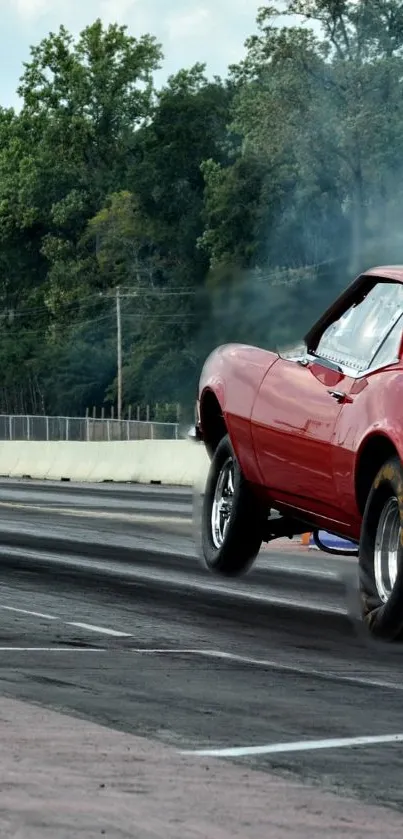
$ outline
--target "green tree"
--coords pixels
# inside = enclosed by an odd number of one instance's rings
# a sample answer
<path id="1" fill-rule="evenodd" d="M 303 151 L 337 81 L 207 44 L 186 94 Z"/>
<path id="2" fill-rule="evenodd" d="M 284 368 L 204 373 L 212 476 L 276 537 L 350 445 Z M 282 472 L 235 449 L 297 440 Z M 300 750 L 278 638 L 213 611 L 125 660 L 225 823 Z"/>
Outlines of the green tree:
<path id="1" fill-rule="evenodd" d="M 296 173 L 305 192 L 310 181 L 314 188 L 312 205 L 319 208 L 319 239 L 326 240 L 323 231 L 329 230 L 334 239 L 334 206 L 324 206 L 324 197 L 332 193 L 341 204 L 350 228 L 350 240 L 344 240 L 350 249 L 353 271 L 363 267 L 369 222 L 372 214 L 371 237 L 377 222 L 382 236 L 382 218 L 393 183 L 402 173 L 400 158 L 400 131 L 403 119 L 402 75 L 403 17 L 401 5 L 393 0 L 369 0 L 359 3 L 337 0 L 295 0 L 287 4 L 287 13 L 300 15 L 303 24 L 315 23 L 322 28 L 317 36 L 304 28 L 275 26 L 280 7 L 263 8 L 258 16 L 259 34 L 248 40 L 248 53 L 244 63 L 233 71 L 248 82 L 240 97 L 236 119 L 246 130 L 245 141 L 261 148 L 264 143 L 270 143 L 270 158 L 277 148 L 282 159 L 288 146 L 296 163 Z M 254 86 L 257 98 L 253 102 L 249 95 Z"/>
<path id="2" fill-rule="evenodd" d="M 76 42 L 63 26 L 31 50 L 31 62 L 26 64 L 19 89 L 23 102 L 21 113 L 1 112 L 0 120 L 0 239 L 2 243 L 3 279 L 0 289 L 3 306 L 17 308 L 23 304 L 27 312 L 36 310 L 35 322 L 39 336 L 45 331 L 50 335 L 50 347 L 56 347 L 59 333 L 66 335 L 66 324 L 89 315 L 86 301 L 102 284 L 97 259 L 86 238 L 89 220 L 101 209 L 111 189 L 118 191 L 125 187 L 129 162 L 138 128 L 149 120 L 153 102 L 152 72 L 159 66 L 161 51 L 155 39 L 147 35 L 138 40 L 128 35 L 125 27 L 111 26 L 105 29 L 99 20 L 83 31 Z M 51 388 L 47 395 L 50 406 L 55 402 Z M 80 300 L 85 301 L 81 311 Z"/>
<path id="3" fill-rule="evenodd" d="M 395 261 L 401 261 L 402 239 L 396 223 L 403 209 L 396 183 L 401 183 L 400 134 L 403 123 L 402 98 L 402 15 L 399 3 L 376 0 L 363 2 L 302 1 L 261 8 L 257 18 L 258 32 L 246 41 L 246 59 L 231 68 L 231 79 L 235 89 L 230 126 L 234 138 L 233 159 L 223 164 L 213 159 L 204 164 L 206 227 L 200 243 L 209 256 L 212 317 L 209 332 L 212 344 L 224 336 L 230 340 L 257 340 L 269 346 L 302 334 L 311 319 L 326 305 L 351 274 L 379 261 L 389 261 L 392 247 Z M 285 13 L 301 16 L 301 25 L 279 26 L 279 15 Z M 284 272 L 293 271 L 291 283 Z"/>
<path id="4" fill-rule="evenodd" d="M 0 108 L 0 358 L 0 409 L 80 413 L 91 403 L 99 407 L 116 399 L 116 354 L 115 289 L 122 288 L 124 404 L 193 402 L 200 366 L 208 350 L 222 341 L 240 340 L 274 346 L 301 336 L 310 322 L 352 273 L 377 262 L 402 261 L 402 168 L 400 146 L 403 124 L 403 11 L 398 0 L 281 0 L 259 10 L 256 33 L 247 40 L 245 59 L 229 69 L 228 79 L 208 79 L 202 63 L 173 75 L 159 92 L 154 90 L 152 77 L 162 58 L 161 48 L 150 34 L 137 39 L 116 24 L 105 28 L 98 19 L 75 39 L 63 26 L 33 48 L 19 87 L 23 102 L 21 113 Z"/>
<path id="5" fill-rule="evenodd" d="M 133 340 L 127 344 L 124 377 L 125 392 L 129 401 L 193 401 L 200 359 L 194 344 L 195 326 L 208 314 L 203 289 L 208 263 L 208 256 L 198 248 L 198 241 L 204 230 L 204 180 L 201 168 L 203 161 L 210 158 L 220 161 L 227 159 L 227 127 L 229 107 L 233 94 L 232 86 L 217 79 L 210 81 L 206 78 L 204 66 L 199 64 L 172 76 L 158 94 L 152 120 L 139 131 L 130 183 L 136 209 L 136 269 L 139 279 L 129 281 L 138 283 L 139 295 L 125 316 L 128 336 L 134 333 Z M 141 332 L 135 329 L 141 318 Z"/>

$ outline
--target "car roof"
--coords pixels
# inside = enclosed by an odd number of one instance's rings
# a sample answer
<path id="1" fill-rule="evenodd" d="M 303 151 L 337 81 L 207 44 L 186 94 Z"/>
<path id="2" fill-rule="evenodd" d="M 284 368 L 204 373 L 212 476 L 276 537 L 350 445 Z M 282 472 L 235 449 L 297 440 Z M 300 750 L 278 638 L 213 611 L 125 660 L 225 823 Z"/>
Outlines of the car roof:
<path id="1" fill-rule="evenodd" d="M 400 283 L 403 283 L 403 265 L 391 265 L 389 266 L 383 266 L 375 267 L 363 272 L 361 276 L 365 277 L 369 276 L 393 280 Z"/>

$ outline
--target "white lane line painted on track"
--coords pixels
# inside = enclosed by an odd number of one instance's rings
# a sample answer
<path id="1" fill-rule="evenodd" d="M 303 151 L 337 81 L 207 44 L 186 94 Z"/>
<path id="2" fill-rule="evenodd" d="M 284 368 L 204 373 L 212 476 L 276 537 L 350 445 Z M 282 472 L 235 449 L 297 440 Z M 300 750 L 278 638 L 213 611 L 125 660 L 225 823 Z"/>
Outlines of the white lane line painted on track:
<path id="1" fill-rule="evenodd" d="M 181 516 L 162 516 L 157 513 L 154 515 L 144 515 L 140 513 L 123 513 L 94 510 L 79 510 L 75 508 L 51 507 L 29 504 L 6 502 L 0 502 L 0 508 L 20 509 L 52 514 L 57 514 L 67 516 L 128 521 L 154 525 L 158 523 L 165 524 L 189 524 L 192 519 Z"/>
<path id="2" fill-rule="evenodd" d="M 57 617 L 52 615 L 51 615 L 38 612 L 9 606 L 5 605 L 0 605 L 0 609 L 26 615 L 48 620 L 54 620 L 56 621 L 61 619 Z"/>
<path id="3" fill-rule="evenodd" d="M 361 677 L 352 675 L 346 675 L 335 672 L 283 663 L 269 659 L 261 659 L 212 649 L 174 648 L 140 648 L 128 647 L 125 651 L 133 654 L 156 655 L 190 655 L 227 661 L 231 663 L 237 663 L 253 667 L 258 667 L 275 671 L 311 677 L 345 683 L 355 686 L 361 686 L 403 691 L 403 682 L 393 682 L 381 679 Z"/>
<path id="4" fill-rule="evenodd" d="M 201 650 L 200 655 L 229 661 L 242 664 L 266 668 L 282 672 L 286 672 L 329 680 L 348 683 L 354 685 L 358 685 L 392 689 L 395 690 L 403 691 L 403 682 L 391 682 L 381 679 L 362 677 L 351 675 L 346 675 L 335 672 L 279 662 L 274 660 L 257 658 L 215 650 Z"/>
<path id="5" fill-rule="evenodd" d="M 66 621 L 57 616 L 42 613 L 4 605 L 0 605 L 0 610 L 4 610 L 19 614 L 26 615 L 46 620 L 63 622 L 66 626 L 70 626 L 115 637 L 132 637 L 131 633 L 128 633 L 83 622 L 76 622 Z"/>
<path id="6" fill-rule="evenodd" d="M 188 655 L 219 660 L 272 670 L 278 672 L 288 673 L 349 684 L 353 686 L 371 687 L 403 692 L 403 682 L 394 682 L 382 679 L 355 676 L 324 670 L 279 662 L 275 660 L 258 658 L 211 649 L 183 648 L 143 648 L 127 647 L 119 652 L 140 655 L 150 655 L 175 656 Z M 72 626 L 96 633 L 104 634 L 112 637 L 133 638 L 132 634 L 81 622 L 66 622 L 66 625 Z M 5 607 L 1 607 L 25 613 L 25 610 L 15 610 L 11 607 Z M 53 616 L 46 616 L 50 619 L 59 620 Z M 27 612 L 27 614 L 40 614 Z"/>
<path id="7" fill-rule="evenodd" d="M 0 647 L 0 652 L 50 652 L 79 652 L 96 653 L 100 652 L 104 653 L 110 651 L 106 648 L 95 648 L 70 646 L 56 647 L 19 647 L 10 646 L 6 647 Z"/>
<path id="8" fill-rule="evenodd" d="M 392 682 L 381 679 L 344 675 L 329 671 L 278 662 L 274 660 L 254 658 L 212 649 L 180 648 L 144 648 L 126 647 L 122 649 L 114 650 L 114 654 L 118 653 L 137 655 L 174 656 L 189 655 L 204 658 L 209 658 L 263 668 L 271 670 L 350 684 L 351 685 L 387 689 L 395 691 L 403 691 L 403 682 Z M 45 651 L 70 650 L 68 651 L 81 650 L 90 652 L 97 651 L 108 651 L 108 649 L 68 647 L 30 648 L 0 647 L 0 651 L 34 649 Z M 129 634 L 81 623 L 69 623 L 71 625 L 117 637 L 134 637 Z"/>
<path id="9" fill-rule="evenodd" d="M 68 622 L 67 625 L 82 629 L 115 637 L 133 637 L 130 633 L 123 632 L 86 623 L 80 622 Z"/>
<path id="10" fill-rule="evenodd" d="M 299 752 L 326 749 L 336 749 L 341 748 L 399 743 L 403 742 L 403 734 L 392 734 L 394 735 L 367 736 L 344 738 L 338 738 L 310 741 L 300 741 L 285 743 L 280 743 L 257 746 L 236 747 L 212 749 L 189 750 L 180 752 L 184 754 L 197 756 L 216 757 L 238 757 L 260 755 L 278 754 L 290 752 Z"/>

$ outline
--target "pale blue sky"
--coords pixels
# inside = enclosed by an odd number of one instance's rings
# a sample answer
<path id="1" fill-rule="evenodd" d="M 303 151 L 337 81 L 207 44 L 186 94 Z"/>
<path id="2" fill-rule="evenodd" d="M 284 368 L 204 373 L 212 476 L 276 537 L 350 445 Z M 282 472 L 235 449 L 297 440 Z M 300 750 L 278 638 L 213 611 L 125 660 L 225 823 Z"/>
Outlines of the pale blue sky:
<path id="1" fill-rule="evenodd" d="M 149 32 L 157 37 L 164 47 L 165 61 L 158 80 L 163 81 L 168 74 L 199 61 L 207 63 L 209 73 L 225 74 L 228 64 L 236 62 L 244 55 L 243 45 L 246 37 L 256 31 L 255 21 L 258 7 L 264 4 L 264 0 L 0 0 L 1 25 L 0 30 L 0 102 L 2 106 L 18 105 L 16 90 L 22 69 L 22 62 L 29 59 L 29 46 L 37 43 L 51 31 L 56 31 L 62 22 L 75 35 L 99 16 L 105 23 L 114 22 L 128 24 L 131 34 L 137 36 Z"/>

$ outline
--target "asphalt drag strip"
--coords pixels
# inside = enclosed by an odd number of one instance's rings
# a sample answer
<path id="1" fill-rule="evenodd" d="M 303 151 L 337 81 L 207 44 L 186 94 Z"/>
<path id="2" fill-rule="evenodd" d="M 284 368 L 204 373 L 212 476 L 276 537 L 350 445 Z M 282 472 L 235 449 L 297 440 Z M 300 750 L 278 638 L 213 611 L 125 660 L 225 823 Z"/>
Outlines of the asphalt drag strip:
<path id="1" fill-rule="evenodd" d="M 0 699 L 0 713 L 5 724 L 2 745 L 3 776 L 9 783 L 0 790 L 0 830 L 5 839 L 18 836 L 34 839 L 65 839 L 79 835 L 87 839 L 106 836 L 110 839 L 150 839 L 157 836 L 166 839 L 261 839 L 265 837 L 279 839 L 318 839 L 324 835 L 352 839 L 380 834 L 395 839 L 401 836 L 401 817 L 398 813 L 344 799 L 341 814 L 340 797 L 324 793 L 296 782 L 291 783 L 271 773 L 248 770 L 213 760 L 203 765 L 167 746 L 142 738 L 117 732 L 52 712 L 46 714 L 32 706 Z M 24 745 L 23 754 L 17 747 L 22 741 Z"/>
<path id="2" fill-rule="evenodd" d="M 108 582 L 96 586 L 73 574 L 69 578 L 8 569 L 0 605 L 2 636 L 0 655 L 0 694 L 51 708 L 138 736 L 154 739 L 180 751 L 246 749 L 244 756 L 234 754 L 231 762 L 241 761 L 244 766 L 315 784 L 330 791 L 338 790 L 370 802 L 401 808 L 403 800 L 400 788 L 402 745 L 395 742 L 370 743 L 357 747 L 255 754 L 249 750 L 274 744 L 340 738 L 393 737 L 403 731 L 401 657 L 395 649 L 373 655 L 344 624 L 332 622 L 327 616 L 311 615 L 309 621 L 300 611 L 258 610 L 246 602 L 240 616 L 238 600 L 211 603 L 137 586 Z M 194 755 L 195 762 L 204 758 Z"/>
<path id="3" fill-rule="evenodd" d="M 349 617 L 342 583 L 353 567 L 350 560 L 340 562 L 317 554 L 285 554 L 270 548 L 246 580 L 217 584 L 198 564 L 189 533 L 164 534 L 162 526 L 123 523 L 109 519 L 100 532 L 95 520 L 20 511 L 1 515 L 0 640 L 0 698 L 3 780 L 0 790 L 0 835 L 39 837 L 111 836 L 227 839 L 234 837 L 296 837 L 401 835 L 403 796 L 401 786 L 403 751 L 402 648 L 367 644 Z"/>

